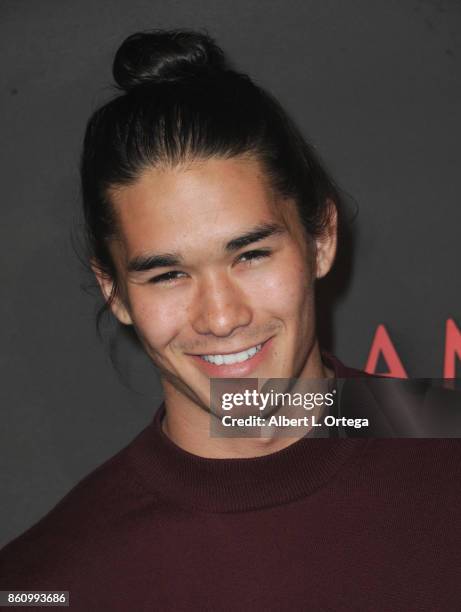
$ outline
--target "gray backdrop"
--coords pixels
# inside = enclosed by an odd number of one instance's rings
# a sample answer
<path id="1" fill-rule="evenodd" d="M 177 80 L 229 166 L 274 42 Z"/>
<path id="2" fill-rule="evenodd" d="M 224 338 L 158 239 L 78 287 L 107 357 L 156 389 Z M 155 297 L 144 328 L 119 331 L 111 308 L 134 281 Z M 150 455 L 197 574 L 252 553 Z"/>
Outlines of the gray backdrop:
<path id="1" fill-rule="evenodd" d="M 292 113 L 338 180 L 359 204 L 352 276 L 335 305 L 333 332 L 328 339 L 337 355 L 350 366 L 364 367 L 377 324 L 385 323 L 409 375 L 442 377 L 445 323 L 451 317 L 461 325 L 459 275 L 460 196 L 459 189 L 461 92 L 460 59 L 461 5 L 459 0 L 356 0 L 248 1 L 201 0 L 39 1 L 0 1 L 2 138 L 1 161 L 1 364 L 0 546 L 44 515 L 78 480 L 127 443 L 149 422 L 160 400 L 157 376 L 140 352 L 113 331 L 105 335 L 116 339 L 115 359 L 123 377 L 119 378 L 94 330 L 94 315 L 99 302 L 95 294 L 84 290 L 88 280 L 72 247 L 71 230 L 80 205 L 77 167 L 84 126 L 92 110 L 111 95 L 111 62 L 119 42 L 133 31 L 155 27 L 206 27 L 240 67 L 270 89 Z"/>

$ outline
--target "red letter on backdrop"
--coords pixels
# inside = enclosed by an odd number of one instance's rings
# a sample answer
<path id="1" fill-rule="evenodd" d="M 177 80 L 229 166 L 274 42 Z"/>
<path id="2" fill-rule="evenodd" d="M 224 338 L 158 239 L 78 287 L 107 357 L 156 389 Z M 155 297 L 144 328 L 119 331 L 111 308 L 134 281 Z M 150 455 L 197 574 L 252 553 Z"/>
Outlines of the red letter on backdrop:
<path id="1" fill-rule="evenodd" d="M 390 370 L 383 376 L 390 376 L 398 378 L 409 378 L 400 360 L 396 350 L 392 342 L 384 325 L 380 324 L 377 328 L 372 344 L 365 369 L 366 372 L 371 374 L 375 373 L 380 353 L 382 354 Z"/>
<path id="2" fill-rule="evenodd" d="M 461 333 L 453 320 L 454 319 L 448 319 L 446 323 L 445 351 L 444 362 L 444 378 L 456 378 L 456 357 L 461 360 Z"/>

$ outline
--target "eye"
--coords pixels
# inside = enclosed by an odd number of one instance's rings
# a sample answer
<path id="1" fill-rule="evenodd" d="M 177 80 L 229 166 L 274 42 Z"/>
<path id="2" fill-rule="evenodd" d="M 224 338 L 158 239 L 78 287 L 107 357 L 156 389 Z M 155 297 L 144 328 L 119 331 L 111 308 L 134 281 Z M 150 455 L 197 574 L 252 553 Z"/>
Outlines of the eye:
<path id="1" fill-rule="evenodd" d="M 165 284 L 173 282 L 179 279 L 183 273 L 179 271 L 172 271 L 165 273 L 155 277 L 151 278 L 148 282 L 154 284 L 165 283 Z"/>
<path id="2" fill-rule="evenodd" d="M 272 254 L 270 250 L 266 249 L 257 249 L 255 250 L 248 251 L 239 256 L 238 261 L 249 262 L 269 257 Z"/>

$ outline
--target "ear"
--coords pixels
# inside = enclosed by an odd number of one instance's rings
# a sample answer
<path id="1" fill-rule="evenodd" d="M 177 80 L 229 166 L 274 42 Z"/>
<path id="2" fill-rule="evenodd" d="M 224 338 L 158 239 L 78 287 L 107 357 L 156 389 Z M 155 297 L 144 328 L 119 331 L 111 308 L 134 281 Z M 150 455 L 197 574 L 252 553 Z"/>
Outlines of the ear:
<path id="1" fill-rule="evenodd" d="M 110 301 L 110 309 L 119 322 L 125 325 L 132 325 L 132 320 L 130 314 L 118 290 L 113 298 L 110 300 L 114 287 L 114 280 L 104 272 L 95 260 L 91 260 L 91 266 L 106 302 Z"/>
<path id="2" fill-rule="evenodd" d="M 333 200 L 327 199 L 326 204 L 328 209 L 327 216 L 327 223 L 322 234 L 315 239 L 316 247 L 316 278 L 318 279 L 327 275 L 333 264 L 336 253 L 337 245 L 338 215 L 336 206 Z"/>

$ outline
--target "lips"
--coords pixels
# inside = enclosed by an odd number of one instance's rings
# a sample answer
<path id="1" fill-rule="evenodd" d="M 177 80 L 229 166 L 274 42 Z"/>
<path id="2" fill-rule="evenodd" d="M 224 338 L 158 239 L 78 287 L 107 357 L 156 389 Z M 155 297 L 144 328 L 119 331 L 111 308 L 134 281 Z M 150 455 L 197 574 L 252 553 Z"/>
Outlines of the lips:
<path id="1" fill-rule="evenodd" d="M 239 350 L 231 353 L 212 353 L 197 355 L 190 355 L 201 371 L 205 373 L 209 376 L 218 378 L 223 377 L 244 377 L 250 375 L 262 362 L 268 355 L 273 338 L 269 338 L 268 340 L 243 350 Z"/>
<path id="2" fill-rule="evenodd" d="M 260 351 L 262 347 L 262 343 L 252 347 L 248 349 L 232 353 L 212 354 L 204 355 L 200 355 L 201 358 L 210 363 L 213 363 L 220 366 L 224 364 L 228 365 L 245 361 L 253 357 L 256 353 Z"/>

